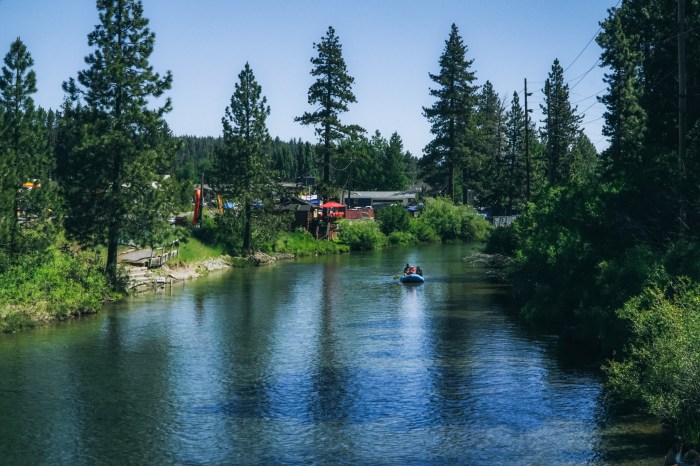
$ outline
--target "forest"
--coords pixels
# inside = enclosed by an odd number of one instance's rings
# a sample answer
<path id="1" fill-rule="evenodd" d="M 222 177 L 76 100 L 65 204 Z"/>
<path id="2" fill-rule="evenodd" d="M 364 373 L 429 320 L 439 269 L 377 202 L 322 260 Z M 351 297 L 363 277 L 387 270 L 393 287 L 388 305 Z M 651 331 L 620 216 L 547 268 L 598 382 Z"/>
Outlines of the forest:
<path id="1" fill-rule="evenodd" d="M 700 121 L 700 54 L 700 5 L 692 1 L 624 0 L 603 19 L 597 41 L 603 51 L 599 63 L 606 68 L 605 90 L 599 98 L 606 107 L 604 133 L 610 144 L 600 155 L 581 128 L 583 117 L 572 102 L 564 70 L 555 56 L 542 89 L 542 120 L 533 122 L 527 107 L 527 91 L 514 90 L 504 99 L 488 80 L 478 81 L 472 57 L 455 24 L 451 27 L 427 91 L 434 104 L 422 109 L 433 135 L 421 154 L 408 153 L 398 133 L 386 136 L 344 121 L 342 116 L 356 100 L 352 90 L 354 80 L 346 66 L 339 37 L 331 26 L 314 48 L 311 75 L 317 79 L 308 90 L 309 110 L 299 109 L 298 124 L 314 127 L 318 141 L 286 140 L 271 137 L 265 123 L 271 109 L 249 63 L 242 69 L 222 119 L 221 135 L 208 137 L 174 136 L 164 118 L 173 106 L 166 95 L 176 77 L 155 72 L 147 60 L 157 45 L 139 0 L 97 1 L 101 22 L 87 38 L 92 51 L 85 59 L 85 68 L 64 81 L 65 103 L 58 109 L 45 109 L 34 104 L 37 83 L 31 53 L 19 38 L 8 46 L 0 78 L 0 320 L 25 319 L 14 311 L 26 301 L 48 314 L 70 315 L 98 308 L 103 298 L 118 289 L 117 250 L 120 244 L 155 245 L 173 235 L 168 218 L 191 205 L 193 189 L 204 176 L 219 195 L 241 207 L 216 218 L 214 238 L 237 236 L 230 252 L 251 252 L 264 231 L 286 229 L 270 209 L 255 209 L 257 205 L 273 205 L 279 182 L 315 176 L 319 195 L 330 200 L 343 190 L 403 190 L 419 182 L 429 185 L 438 205 L 469 206 L 469 215 L 518 215 L 518 220 L 508 228 L 493 229 L 485 251 L 509 258 L 505 273 L 522 320 L 537 329 L 556 332 L 601 356 L 613 401 L 636 406 L 658 417 L 674 432 L 700 443 L 700 354 L 697 343 L 700 332 Z M 429 239 L 468 238 L 465 232 L 476 224 L 458 218 L 451 233 Z M 448 213 L 421 225 L 438 231 Z"/>

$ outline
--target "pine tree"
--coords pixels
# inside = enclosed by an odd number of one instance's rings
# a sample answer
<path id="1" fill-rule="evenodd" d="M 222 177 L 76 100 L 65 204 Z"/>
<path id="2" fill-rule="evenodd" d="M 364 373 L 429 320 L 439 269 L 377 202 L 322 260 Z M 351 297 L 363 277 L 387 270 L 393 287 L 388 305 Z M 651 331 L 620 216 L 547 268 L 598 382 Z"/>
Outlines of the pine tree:
<path id="1" fill-rule="evenodd" d="M 235 84 L 235 90 L 222 120 L 223 130 L 223 148 L 218 152 L 215 167 L 217 193 L 239 204 L 243 209 L 242 249 L 249 253 L 252 248 L 252 230 L 253 204 L 267 199 L 272 191 L 271 159 L 267 151 L 270 139 L 266 123 L 266 119 L 270 112 L 266 97 L 262 96 L 262 88 L 257 82 L 250 66 L 247 62 L 244 68 L 238 76 L 239 82 Z"/>
<path id="2" fill-rule="evenodd" d="M 571 105 L 569 98 L 569 86 L 565 82 L 562 68 L 558 59 L 555 59 L 545 84 L 543 91 L 545 95 L 545 102 L 541 107 L 544 117 L 541 135 L 546 144 L 547 158 L 547 179 L 552 186 L 564 183 L 570 178 L 572 169 L 571 150 L 578 136 L 580 130 L 579 125 L 582 120 L 581 116 L 576 115 L 576 108 Z"/>
<path id="3" fill-rule="evenodd" d="M 0 78 L 0 134 L 0 154 L 4 154 L 0 162 L 3 175 L 0 179 L 0 193 L 2 216 L 0 220 L 0 247 L 8 252 L 11 259 L 22 253 L 35 251 L 46 246 L 55 230 L 50 227 L 50 219 L 45 216 L 50 200 L 46 195 L 51 189 L 47 179 L 52 167 L 48 144 L 48 130 L 44 126 L 47 112 L 35 108 L 32 96 L 36 91 L 36 75 L 32 68 L 34 62 L 24 43 L 18 38 L 12 43 L 4 61 Z M 30 235 L 22 235 L 22 226 L 32 230 Z M 23 183 L 32 183 L 32 188 L 23 188 Z M 54 210 L 59 206 L 53 205 Z"/>
<path id="4" fill-rule="evenodd" d="M 603 51 L 601 58 L 602 64 L 612 70 L 604 76 L 604 80 L 608 86 L 608 92 L 598 100 L 608 107 L 604 115 L 605 119 L 603 134 L 609 138 L 609 145 L 604 154 L 608 179 L 634 177 L 642 168 L 642 160 L 646 126 L 646 113 L 641 105 L 642 91 L 640 69 L 642 55 L 638 47 L 638 37 L 634 36 L 630 37 L 624 33 L 620 17 L 616 14 L 603 22 L 601 34 L 596 38 Z"/>
<path id="5" fill-rule="evenodd" d="M 440 71 L 438 75 L 430 74 L 431 80 L 438 86 L 434 89 L 430 88 L 430 95 L 437 99 L 430 108 L 423 107 L 423 114 L 431 124 L 431 132 L 435 138 L 424 148 L 424 156 L 420 161 L 420 167 L 426 180 L 435 186 L 441 186 L 455 203 L 457 199 L 456 183 L 456 173 L 462 173 L 463 190 L 468 191 L 474 179 L 476 124 L 476 108 L 478 87 L 474 85 L 475 73 L 470 70 L 473 60 L 466 60 L 467 48 L 459 34 L 457 26 L 453 24 L 443 53 L 439 59 Z"/>
<path id="6" fill-rule="evenodd" d="M 322 153 L 322 176 L 325 183 L 331 183 L 331 161 L 334 148 L 340 140 L 365 132 L 358 125 L 344 125 L 340 119 L 340 114 L 348 111 L 348 104 L 356 102 L 356 98 L 351 89 L 355 79 L 348 74 L 345 61 L 342 55 L 342 47 L 333 27 L 329 27 L 326 34 L 319 43 L 314 43 L 314 47 L 318 52 L 318 56 L 311 59 L 313 68 L 310 74 L 318 79 L 310 87 L 308 93 L 308 103 L 318 109 L 311 112 L 306 112 L 294 120 L 304 125 L 316 125 L 315 131 L 321 143 L 320 149 Z"/>
<path id="7" fill-rule="evenodd" d="M 514 210 L 518 210 L 524 205 L 526 188 L 525 184 L 526 180 L 525 145 L 525 127 L 526 121 L 524 109 L 521 107 L 518 93 L 514 91 L 510 108 L 507 114 L 506 132 L 506 151 L 502 182 L 503 189 L 506 194 L 503 205 L 507 214 L 512 214 Z"/>
<path id="8" fill-rule="evenodd" d="M 478 174 L 481 185 L 476 195 L 482 205 L 488 205 L 502 211 L 507 193 L 506 181 L 508 174 L 506 156 L 506 127 L 505 122 L 506 114 L 504 106 L 490 81 L 486 81 L 479 94 L 477 119 L 478 123 L 479 144 L 478 152 L 481 156 L 481 166 Z"/>
<path id="9" fill-rule="evenodd" d="M 406 163 L 402 139 L 395 131 L 391 136 L 387 147 L 384 154 L 382 166 L 384 171 L 383 182 L 383 189 L 388 190 L 403 190 L 407 188 L 408 184 L 408 180 L 406 167 Z"/>
<path id="10" fill-rule="evenodd" d="M 95 49 L 85 59 L 86 69 L 78 72 L 77 81 L 72 78 L 63 85 L 69 98 L 64 107 L 65 116 L 61 131 L 63 137 L 61 174 L 65 187 L 70 212 L 68 230 L 72 236 L 88 244 L 107 244 L 106 273 L 116 279 L 117 247 L 120 239 L 152 244 L 157 241 L 170 213 L 165 190 L 164 172 L 169 165 L 169 157 L 175 150 L 170 131 L 162 116 L 171 109 L 170 99 L 166 99 L 162 106 L 155 107 L 155 100 L 171 87 L 172 79 L 170 72 L 162 76 L 154 72 L 148 60 L 154 49 L 155 35 L 148 27 L 148 21 L 143 15 L 142 1 L 137 0 L 97 0 L 100 22 L 88 36 L 88 44 Z"/>
<path id="11" fill-rule="evenodd" d="M 375 185 L 377 178 L 380 174 L 379 169 L 379 160 L 374 142 L 377 132 L 370 142 L 364 135 L 360 135 L 345 139 L 341 141 L 336 150 L 336 154 L 333 158 L 334 169 L 334 181 L 344 194 L 353 190 L 357 190 L 376 189 Z"/>

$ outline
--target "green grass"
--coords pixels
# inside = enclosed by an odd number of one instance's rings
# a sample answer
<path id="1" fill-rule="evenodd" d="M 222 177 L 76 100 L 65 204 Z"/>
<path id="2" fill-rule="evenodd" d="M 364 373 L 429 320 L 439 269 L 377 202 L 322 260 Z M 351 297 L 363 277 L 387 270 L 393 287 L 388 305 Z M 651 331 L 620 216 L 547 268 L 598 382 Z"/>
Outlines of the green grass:
<path id="1" fill-rule="evenodd" d="M 178 261 L 183 262 L 192 262 L 221 256 L 223 253 L 223 248 L 216 246 L 207 245 L 194 237 L 190 237 L 185 241 L 180 242 L 178 254 Z"/>
<path id="2" fill-rule="evenodd" d="M 274 251 L 280 253 L 289 253 L 302 256 L 333 254 L 341 253 L 349 251 L 349 246 L 335 241 L 317 240 L 308 233 L 299 231 L 294 232 L 286 232 L 282 233 L 276 242 L 274 247 Z"/>

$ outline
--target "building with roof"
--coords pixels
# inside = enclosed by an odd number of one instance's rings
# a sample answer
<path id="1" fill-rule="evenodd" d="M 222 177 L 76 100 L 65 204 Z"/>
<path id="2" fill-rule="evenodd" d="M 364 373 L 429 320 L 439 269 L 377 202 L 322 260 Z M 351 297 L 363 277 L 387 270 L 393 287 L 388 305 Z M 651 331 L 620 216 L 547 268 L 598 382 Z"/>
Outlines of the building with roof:
<path id="1" fill-rule="evenodd" d="M 380 208 L 394 204 L 399 204 L 407 206 L 416 202 L 416 192 L 402 191 L 349 191 L 343 201 L 349 208 L 364 207 Z"/>

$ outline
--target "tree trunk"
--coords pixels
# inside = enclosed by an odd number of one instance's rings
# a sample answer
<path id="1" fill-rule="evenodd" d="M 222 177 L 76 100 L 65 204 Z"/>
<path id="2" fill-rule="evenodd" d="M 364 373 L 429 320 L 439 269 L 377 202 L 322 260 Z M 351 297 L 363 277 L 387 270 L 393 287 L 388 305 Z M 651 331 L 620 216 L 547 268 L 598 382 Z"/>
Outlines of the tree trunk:
<path id="1" fill-rule="evenodd" d="M 107 259 L 105 269 L 106 274 L 112 284 L 116 283 L 117 273 L 117 255 L 118 241 L 119 227 L 113 222 L 109 225 Z"/>
<path id="2" fill-rule="evenodd" d="M 248 201 L 245 203 L 244 216 L 243 246 L 244 251 L 250 252 L 251 248 L 252 238 L 252 227 L 251 223 L 252 213 L 252 208 L 251 203 L 252 202 Z"/>

